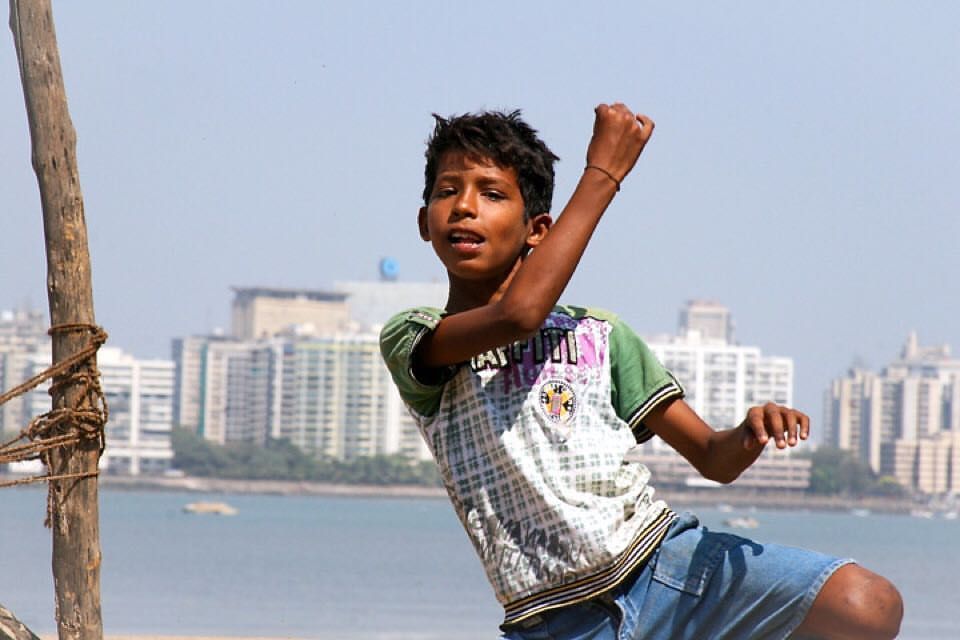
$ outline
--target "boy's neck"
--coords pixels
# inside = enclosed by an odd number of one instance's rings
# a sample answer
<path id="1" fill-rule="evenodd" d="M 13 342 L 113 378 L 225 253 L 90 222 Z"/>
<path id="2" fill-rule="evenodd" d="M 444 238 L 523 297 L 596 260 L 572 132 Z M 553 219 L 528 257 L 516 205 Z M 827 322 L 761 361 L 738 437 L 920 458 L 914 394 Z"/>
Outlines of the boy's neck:
<path id="1" fill-rule="evenodd" d="M 505 276 L 484 280 L 463 280 L 448 272 L 448 280 L 449 284 L 448 297 L 445 307 L 446 311 L 451 314 L 461 312 L 495 303 L 502 298 L 523 260 L 518 258 L 512 269 Z"/>

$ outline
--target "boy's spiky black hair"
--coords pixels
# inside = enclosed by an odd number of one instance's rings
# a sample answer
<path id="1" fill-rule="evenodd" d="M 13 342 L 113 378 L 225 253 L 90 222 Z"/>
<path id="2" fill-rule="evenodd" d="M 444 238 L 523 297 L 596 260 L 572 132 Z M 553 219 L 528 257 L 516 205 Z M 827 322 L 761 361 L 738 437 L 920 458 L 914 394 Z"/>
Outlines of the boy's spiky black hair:
<path id="1" fill-rule="evenodd" d="M 527 219 L 537 214 L 550 212 L 554 186 L 554 162 L 559 159 L 537 135 L 536 131 L 522 120 L 520 110 L 510 112 L 488 111 L 445 118 L 433 113 L 436 122 L 433 133 L 427 142 L 425 174 L 425 184 L 423 194 L 424 203 L 428 205 L 440 160 L 444 153 L 451 151 L 464 152 L 470 157 L 488 159 L 503 168 L 512 168 L 517 172 L 518 182 L 524 202 L 524 212 Z"/>

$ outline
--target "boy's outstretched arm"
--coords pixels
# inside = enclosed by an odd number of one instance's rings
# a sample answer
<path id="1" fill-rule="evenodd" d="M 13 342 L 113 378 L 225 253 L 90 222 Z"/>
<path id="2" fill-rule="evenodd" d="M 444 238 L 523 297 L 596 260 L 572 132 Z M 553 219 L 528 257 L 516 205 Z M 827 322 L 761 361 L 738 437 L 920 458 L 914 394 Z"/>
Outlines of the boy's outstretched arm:
<path id="1" fill-rule="evenodd" d="M 417 355 L 419 365 L 431 368 L 463 362 L 476 355 L 527 337 L 539 328 L 555 305 L 574 272 L 599 221 L 623 180 L 632 169 L 653 132 L 654 124 L 648 117 L 634 113 L 621 103 L 610 105 L 601 104 L 596 108 L 593 134 L 587 152 L 587 166 L 575 190 L 556 222 L 552 225 L 548 212 L 533 217 L 532 224 L 541 226 L 541 231 L 529 244 L 534 250 L 526 257 L 508 280 L 507 288 L 489 303 L 447 316 L 438 325 L 418 346 Z"/>
<path id="2" fill-rule="evenodd" d="M 768 442 L 772 439 L 778 448 L 792 447 L 809 437 L 809 418 L 800 411 L 772 403 L 751 408 L 743 422 L 737 428 L 716 431 L 706 424 L 685 401 L 678 399 L 660 404 L 644 419 L 644 424 L 682 455 L 706 478 L 723 483 L 732 482 L 757 459 Z"/>

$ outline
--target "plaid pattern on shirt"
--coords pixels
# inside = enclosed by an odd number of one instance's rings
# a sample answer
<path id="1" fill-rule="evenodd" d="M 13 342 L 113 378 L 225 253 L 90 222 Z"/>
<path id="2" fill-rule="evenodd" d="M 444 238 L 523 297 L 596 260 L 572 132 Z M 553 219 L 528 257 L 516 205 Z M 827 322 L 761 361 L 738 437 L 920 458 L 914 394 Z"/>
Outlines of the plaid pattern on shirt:
<path id="1" fill-rule="evenodd" d="M 439 466 L 452 503 L 481 560 L 499 601 L 504 605 L 508 624 L 545 610 L 590 598 L 618 584 L 656 548 L 674 517 L 664 502 L 654 500 L 647 467 L 623 460 L 629 449 L 653 435 L 643 427 L 643 419 L 659 402 L 682 395 L 683 389 L 636 335 L 613 314 L 586 308 L 557 307 L 534 337 L 475 357 L 469 362 L 437 373 L 437 384 L 424 384 L 413 372 L 412 355 L 420 339 L 438 324 L 444 312 L 426 307 L 398 314 L 383 328 L 380 345 L 387 365 Z"/>

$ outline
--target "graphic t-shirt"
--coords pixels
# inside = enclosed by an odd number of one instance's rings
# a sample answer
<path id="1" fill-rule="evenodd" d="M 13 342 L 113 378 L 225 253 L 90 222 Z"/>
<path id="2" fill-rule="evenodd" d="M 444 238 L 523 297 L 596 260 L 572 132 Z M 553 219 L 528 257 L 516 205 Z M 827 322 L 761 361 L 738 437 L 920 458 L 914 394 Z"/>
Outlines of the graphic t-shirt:
<path id="1" fill-rule="evenodd" d="M 647 467 L 624 459 L 629 449 L 654 435 L 644 427 L 643 418 L 661 401 L 683 395 L 682 387 L 656 359 L 640 338 L 615 315 L 594 309 L 557 306 L 533 337 L 475 356 L 470 362 L 431 373 L 430 383 L 416 378 L 412 356 L 420 339 L 435 328 L 445 312 L 423 307 L 395 315 L 381 332 L 381 350 L 393 378 L 433 454 L 454 507 L 481 560 L 499 601 L 505 607 L 505 623 L 511 623 L 545 610 L 585 600 L 617 585 L 656 548 L 675 516 L 662 501 L 654 500 Z"/>

